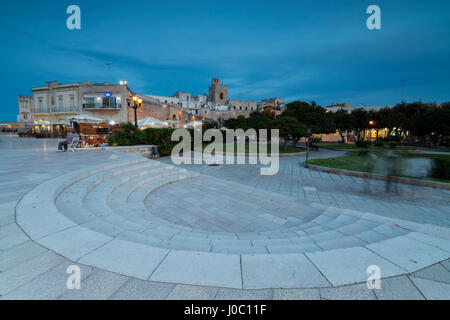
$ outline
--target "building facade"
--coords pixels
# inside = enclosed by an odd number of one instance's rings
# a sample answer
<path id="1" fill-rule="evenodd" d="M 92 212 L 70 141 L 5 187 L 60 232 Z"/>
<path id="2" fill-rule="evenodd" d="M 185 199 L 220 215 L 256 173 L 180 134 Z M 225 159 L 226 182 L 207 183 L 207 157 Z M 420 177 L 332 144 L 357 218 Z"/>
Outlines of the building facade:
<path id="1" fill-rule="evenodd" d="M 32 113 L 33 105 L 33 97 L 29 96 L 18 96 L 18 102 L 19 108 L 18 121 L 24 123 L 31 123 L 34 121 Z"/>
<path id="2" fill-rule="evenodd" d="M 244 100 L 231 99 L 228 103 L 231 112 L 232 111 L 255 111 L 258 109 L 258 105 L 256 101 Z"/>
<path id="3" fill-rule="evenodd" d="M 211 86 L 209 88 L 209 94 L 208 101 L 212 103 L 213 107 L 215 105 L 226 105 L 228 102 L 228 86 L 221 84 L 220 85 L 220 80 L 218 78 L 214 78 L 213 77 Z"/>
<path id="4" fill-rule="evenodd" d="M 139 96 L 143 101 L 143 107 L 136 111 L 138 120 L 151 116 L 160 120 L 175 122 L 179 125 L 193 121 L 219 121 L 241 115 L 247 117 L 253 112 L 259 109 L 263 109 L 269 106 L 277 110 L 284 105 L 284 101 L 278 98 L 262 100 L 258 103 L 252 100 L 229 99 L 227 85 L 221 84 L 219 78 L 213 78 L 209 90 L 209 95 L 201 94 L 194 96 L 187 92 L 179 91 L 170 96 L 162 96 L 133 93 L 125 81 L 118 84 L 87 82 L 82 82 L 67 84 L 62 84 L 56 81 L 47 82 L 45 86 L 32 88 L 33 97 L 19 97 L 19 116 L 21 121 L 40 122 L 53 123 L 61 121 L 67 121 L 70 117 L 82 114 L 87 114 L 108 122 L 121 122 L 134 121 L 134 110 L 128 107 L 127 100 L 134 94 Z"/>
<path id="5" fill-rule="evenodd" d="M 268 107 L 270 107 L 275 110 L 283 112 L 285 109 L 285 104 L 284 99 L 276 98 L 277 97 L 269 99 L 264 99 L 259 103 L 258 104 L 258 109 L 264 109 Z"/>
<path id="6" fill-rule="evenodd" d="M 127 116 L 127 106 L 126 101 L 130 94 L 127 85 L 120 85 L 105 83 L 84 82 L 68 84 L 61 84 L 56 81 L 51 82 L 47 82 L 46 86 L 33 88 L 33 101 L 31 113 L 34 121 L 45 121 L 51 123 L 59 121 L 67 121 L 68 117 L 83 114 L 87 114 L 106 121 L 128 121 Z"/>

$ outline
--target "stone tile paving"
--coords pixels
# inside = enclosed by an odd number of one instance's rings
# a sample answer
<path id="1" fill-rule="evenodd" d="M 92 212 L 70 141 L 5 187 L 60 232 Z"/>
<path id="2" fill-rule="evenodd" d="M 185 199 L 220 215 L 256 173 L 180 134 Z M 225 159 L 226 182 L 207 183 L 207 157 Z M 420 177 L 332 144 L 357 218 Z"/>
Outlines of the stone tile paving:
<path id="1" fill-rule="evenodd" d="M 110 162 L 115 160 L 117 155 L 102 151 L 91 151 L 72 154 L 56 153 L 56 141 L 49 140 L 19 139 L 15 137 L 4 137 L 0 147 L 0 229 L 0 299 L 121 299 L 125 298 L 138 299 L 179 299 L 183 297 L 227 299 L 243 298 L 248 299 L 287 299 L 291 298 L 326 299 L 341 299 L 352 298 L 367 299 L 380 298 L 395 299 L 406 296 L 418 299 L 422 297 L 429 299 L 449 298 L 448 275 L 450 259 L 422 270 L 412 275 L 383 279 L 386 283 L 382 293 L 375 290 L 368 290 L 364 283 L 347 286 L 327 288 L 246 290 L 183 285 L 140 280 L 82 265 L 82 290 L 69 290 L 65 289 L 66 269 L 70 261 L 30 241 L 15 223 L 13 209 L 18 200 L 35 186 L 55 176 L 97 162 Z M 219 178 L 247 185 L 291 196 L 304 187 L 326 190 L 325 184 L 342 183 L 334 192 L 321 191 L 322 197 L 327 204 L 338 198 L 342 205 L 357 204 L 370 208 L 371 201 L 375 203 L 380 202 L 392 211 L 384 214 L 404 218 L 404 214 L 400 213 L 409 209 L 410 195 L 396 197 L 384 195 L 380 198 L 390 197 L 389 201 L 377 199 L 377 196 L 364 194 L 352 188 L 356 184 L 368 184 L 364 179 L 306 172 L 294 163 L 298 162 L 298 157 L 281 162 L 282 172 L 289 172 L 306 178 L 302 184 L 290 179 L 272 177 L 273 183 L 261 176 L 247 175 L 246 179 L 241 174 L 241 168 L 232 174 L 228 172 Z M 423 213 L 419 213 L 410 219 L 430 223 L 437 221 L 441 224 L 448 225 L 448 219 L 443 214 L 443 208 L 448 207 L 447 193 L 437 190 L 418 190 L 414 201 L 433 208 L 427 212 L 428 217 Z M 209 167 L 198 167 L 200 171 L 214 171 Z M 125 159 L 134 157 L 120 154 L 118 158 Z M 400 204 L 395 212 L 392 200 Z M 342 201 L 342 190 L 348 192 Z M 321 201 L 321 196 L 316 196 L 315 200 Z M 211 224 L 205 223 L 204 227 L 209 228 Z M 231 169 L 216 167 L 224 171 Z M 306 198 L 305 190 L 301 193 Z"/>
<path id="2" fill-rule="evenodd" d="M 210 176 L 250 186 L 267 191 L 274 192 L 293 197 L 348 209 L 361 210 L 363 207 L 365 211 L 385 216 L 408 220 L 420 223 L 430 223 L 450 227 L 450 191 L 409 185 L 397 184 L 398 193 L 385 193 L 385 182 L 362 178 L 311 171 L 301 166 L 306 156 L 280 157 L 280 168 L 278 174 L 274 176 L 263 176 L 259 175 L 260 165 L 222 165 L 218 166 L 196 165 L 182 165 L 182 167 Z M 321 151 L 312 153 L 310 158 L 325 158 L 343 156 L 345 152 L 321 149 Z M 170 157 L 159 159 L 163 162 L 171 163 Z"/>

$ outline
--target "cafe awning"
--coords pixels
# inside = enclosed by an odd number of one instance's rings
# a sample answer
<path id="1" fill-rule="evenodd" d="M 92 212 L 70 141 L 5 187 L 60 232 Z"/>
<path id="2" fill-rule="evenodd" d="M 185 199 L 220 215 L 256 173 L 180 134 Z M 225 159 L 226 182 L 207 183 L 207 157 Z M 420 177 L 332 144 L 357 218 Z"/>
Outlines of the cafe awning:
<path id="1" fill-rule="evenodd" d="M 70 120 L 77 122 L 95 122 L 97 123 L 102 122 L 106 122 L 103 120 L 87 114 L 80 114 L 80 115 L 69 117 L 67 118 Z"/>

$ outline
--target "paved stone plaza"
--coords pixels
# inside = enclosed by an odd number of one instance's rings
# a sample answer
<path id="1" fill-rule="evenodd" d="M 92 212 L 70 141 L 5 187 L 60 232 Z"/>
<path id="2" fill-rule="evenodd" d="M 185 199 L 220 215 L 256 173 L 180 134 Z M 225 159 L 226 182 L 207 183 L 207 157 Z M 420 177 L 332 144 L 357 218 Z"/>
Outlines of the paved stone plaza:
<path id="1" fill-rule="evenodd" d="M 275 176 L 259 176 L 259 166 L 240 165 L 224 166 L 172 166 L 168 158 L 153 161 L 134 155 L 102 150 L 93 150 L 74 153 L 57 153 L 55 140 L 20 139 L 13 136 L 3 136 L 0 145 L 0 299 L 450 299 L 450 220 L 449 191 L 398 184 L 398 193 L 385 194 L 383 182 L 311 171 L 300 166 L 305 156 L 280 157 L 280 173 Z M 67 267 L 75 264 L 81 267 L 81 290 L 66 289 Z M 369 290 L 365 282 L 368 276 L 366 270 L 369 265 L 380 266 L 382 279 L 381 289 Z M 341 155 L 336 151 L 318 151 L 312 157 L 331 157 Z"/>

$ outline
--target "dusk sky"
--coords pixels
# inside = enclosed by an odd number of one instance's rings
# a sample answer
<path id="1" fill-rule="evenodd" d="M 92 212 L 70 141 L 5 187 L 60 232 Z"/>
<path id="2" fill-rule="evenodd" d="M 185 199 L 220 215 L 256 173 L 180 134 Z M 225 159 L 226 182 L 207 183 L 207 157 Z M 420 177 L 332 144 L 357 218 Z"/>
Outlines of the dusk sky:
<path id="1" fill-rule="evenodd" d="M 234 99 L 248 99 L 257 100 L 276 97 L 292 100 L 315 101 L 321 105 L 348 102 L 354 106 L 395 104 L 402 100 L 402 90 L 406 101 L 422 100 L 429 102 L 450 101 L 450 1 L 351 0 L 255 1 L 251 0 L 227 1 L 192 1 L 112 0 L 106 1 L 19 0 L 0 2 L 0 67 L 2 71 L 0 121 L 14 121 L 18 112 L 17 95 L 32 95 L 31 88 L 44 85 L 46 81 L 58 81 L 64 83 L 90 81 L 115 83 L 125 79 L 133 91 L 146 94 L 171 95 L 179 90 L 196 94 L 207 93 L 212 77 L 216 77 L 229 86 L 229 96 Z M 382 30 L 368 30 L 366 26 L 366 8 L 372 4 L 380 5 Z M 81 30 L 68 30 L 66 26 L 66 8 L 73 3 L 81 7 Z"/>

